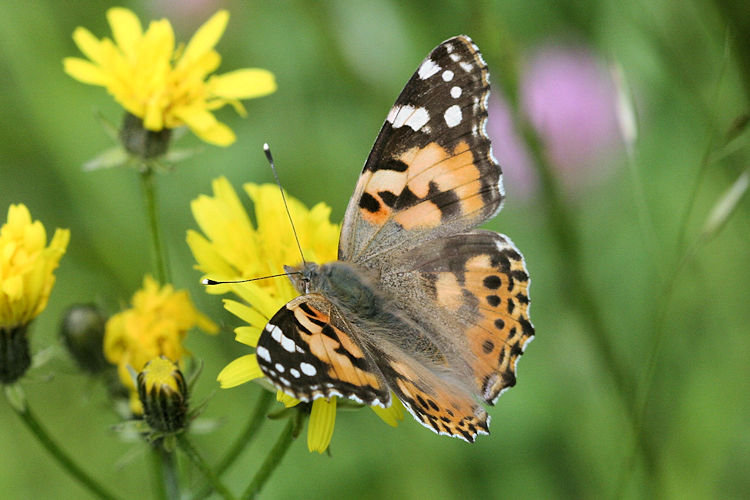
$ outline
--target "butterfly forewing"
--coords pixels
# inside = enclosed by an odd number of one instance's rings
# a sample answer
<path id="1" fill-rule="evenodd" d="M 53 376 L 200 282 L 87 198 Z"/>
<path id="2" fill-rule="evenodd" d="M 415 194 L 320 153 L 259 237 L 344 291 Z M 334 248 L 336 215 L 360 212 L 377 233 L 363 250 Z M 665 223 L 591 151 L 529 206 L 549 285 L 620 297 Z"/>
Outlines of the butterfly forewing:
<path id="1" fill-rule="evenodd" d="M 334 324 L 332 306 L 328 300 L 317 294 L 308 294 L 297 298 L 284 306 L 271 318 L 260 337 L 256 350 L 257 359 L 262 371 L 277 388 L 287 394 L 303 401 L 311 401 L 320 397 L 342 396 L 366 404 L 386 407 L 390 405 L 390 394 L 381 374 L 369 355 L 352 335 Z"/>
<path id="2" fill-rule="evenodd" d="M 489 140 L 485 131 L 489 86 L 486 66 L 477 48 L 468 37 L 460 36 L 445 41 L 431 52 L 408 82 L 387 117 L 363 170 L 345 215 L 339 247 L 339 259 L 361 263 L 369 267 L 378 267 L 377 259 L 385 252 L 407 251 L 425 241 L 472 228 L 499 211 L 503 198 L 500 168 L 492 156 Z"/>

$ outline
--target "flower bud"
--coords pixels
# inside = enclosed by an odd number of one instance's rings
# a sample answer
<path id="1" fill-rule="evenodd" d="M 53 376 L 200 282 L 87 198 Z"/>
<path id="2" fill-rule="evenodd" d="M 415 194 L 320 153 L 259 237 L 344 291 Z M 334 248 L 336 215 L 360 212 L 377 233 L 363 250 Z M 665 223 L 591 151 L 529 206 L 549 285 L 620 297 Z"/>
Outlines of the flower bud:
<path id="1" fill-rule="evenodd" d="M 70 307 L 65 313 L 60 326 L 60 334 L 68 351 L 81 369 L 92 374 L 98 374 L 110 366 L 104 357 L 103 346 L 103 341 L 106 321 L 107 319 L 101 311 L 93 304 L 78 304 Z"/>
<path id="2" fill-rule="evenodd" d="M 126 113 L 124 117 L 123 124 L 119 136 L 125 149 L 130 153 L 137 157 L 144 159 L 152 159 L 163 155 L 167 152 L 171 137 L 172 131 L 168 128 L 164 128 L 158 131 L 149 130 L 145 128 L 142 119 L 130 113 Z"/>
<path id="3" fill-rule="evenodd" d="M 150 360 L 138 375 L 137 380 L 138 395 L 143 408 L 143 416 L 150 427 L 158 431 L 167 432 L 177 432 L 185 427 L 188 408 L 188 392 L 186 383 L 178 365 L 164 356 Z"/>

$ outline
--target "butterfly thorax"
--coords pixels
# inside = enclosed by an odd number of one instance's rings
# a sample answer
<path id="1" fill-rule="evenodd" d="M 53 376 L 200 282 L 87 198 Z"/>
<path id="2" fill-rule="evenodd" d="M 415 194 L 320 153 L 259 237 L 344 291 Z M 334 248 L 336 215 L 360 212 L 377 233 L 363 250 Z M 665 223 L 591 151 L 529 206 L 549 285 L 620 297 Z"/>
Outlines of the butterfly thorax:
<path id="1" fill-rule="evenodd" d="M 376 285 L 370 271 L 350 263 L 334 261 L 325 264 L 307 263 L 296 269 L 285 267 L 287 272 L 300 274 L 290 274 L 293 283 L 300 293 L 320 293 L 330 300 L 339 310 L 356 312 L 361 319 L 371 321 L 383 320 L 385 299 L 376 293 Z"/>
<path id="2" fill-rule="evenodd" d="M 285 266 L 286 271 L 300 273 L 289 275 L 297 288 L 302 294 L 320 294 L 332 303 L 340 318 L 347 323 L 349 328 L 356 328 L 363 337 L 362 339 L 366 344 L 374 338 L 379 347 L 389 351 L 395 348 L 408 353 L 426 363 L 433 369 L 445 368 L 445 353 L 413 318 L 409 317 L 386 293 L 371 270 L 353 263 L 338 261 L 323 264 L 307 263 L 296 270 Z"/>

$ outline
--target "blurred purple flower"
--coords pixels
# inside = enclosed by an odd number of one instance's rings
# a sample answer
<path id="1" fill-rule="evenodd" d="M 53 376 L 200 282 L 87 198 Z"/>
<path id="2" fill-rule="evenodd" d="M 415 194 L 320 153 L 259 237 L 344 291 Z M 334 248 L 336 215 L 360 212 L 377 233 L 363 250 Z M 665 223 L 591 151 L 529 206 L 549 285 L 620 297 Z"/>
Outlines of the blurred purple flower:
<path id="1" fill-rule="evenodd" d="M 534 52 L 521 76 L 521 110 L 538 132 L 545 146 L 547 156 L 565 184 L 569 186 L 586 184 L 590 177 L 599 177 L 602 172 L 601 165 L 605 155 L 621 144 L 616 115 L 616 90 L 606 69 L 587 48 L 579 45 L 549 44 Z M 493 150 L 503 168 L 510 189 L 523 195 L 529 195 L 535 187 L 536 179 L 525 145 L 513 127 L 509 108 L 506 102 L 494 99 L 490 104 L 490 118 L 487 129 L 494 142 Z"/>

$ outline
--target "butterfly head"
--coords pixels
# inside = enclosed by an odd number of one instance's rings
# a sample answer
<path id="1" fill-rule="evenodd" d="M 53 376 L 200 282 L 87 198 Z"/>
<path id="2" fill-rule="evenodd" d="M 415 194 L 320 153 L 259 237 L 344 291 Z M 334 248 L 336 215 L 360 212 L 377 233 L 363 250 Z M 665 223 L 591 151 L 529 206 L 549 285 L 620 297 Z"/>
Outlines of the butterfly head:
<path id="1" fill-rule="evenodd" d="M 300 294 L 307 294 L 315 290 L 319 289 L 316 285 L 318 284 L 319 268 L 318 264 L 310 262 L 306 262 L 302 265 L 297 267 L 284 265 L 284 269 L 293 285 Z"/>

